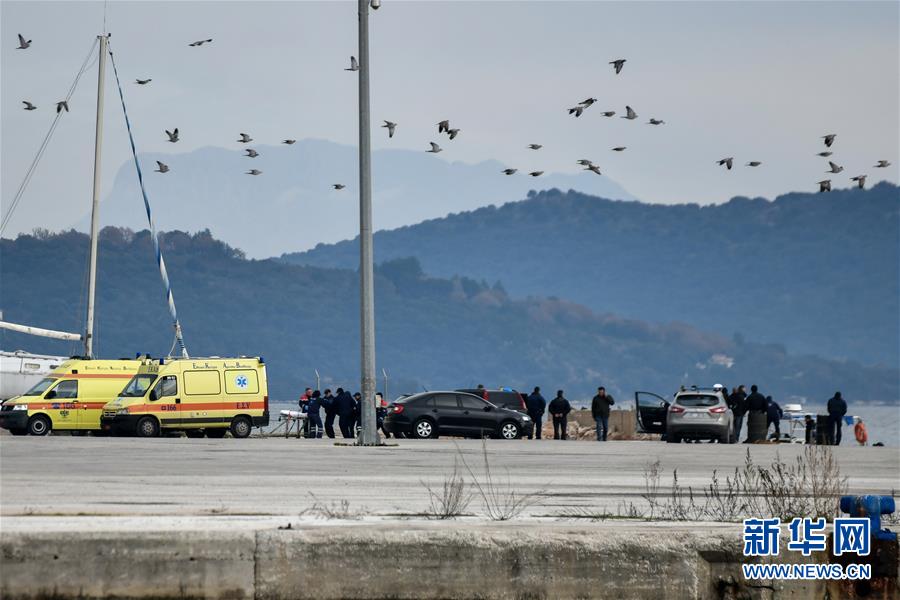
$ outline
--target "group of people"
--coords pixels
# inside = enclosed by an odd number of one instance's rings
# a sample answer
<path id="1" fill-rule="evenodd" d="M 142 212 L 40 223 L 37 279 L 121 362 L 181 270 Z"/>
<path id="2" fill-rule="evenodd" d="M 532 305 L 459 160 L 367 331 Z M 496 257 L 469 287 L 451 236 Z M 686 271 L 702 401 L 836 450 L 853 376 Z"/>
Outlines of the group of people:
<path id="1" fill-rule="evenodd" d="M 779 404 L 773 400 L 771 396 L 765 396 L 759 392 L 757 385 L 752 385 L 748 396 L 744 385 L 740 385 L 728 394 L 727 386 L 718 386 L 726 397 L 726 401 L 734 416 L 734 424 L 735 434 L 739 439 L 745 416 L 749 419 L 765 419 L 766 423 L 765 437 L 769 437 L 769 432 L 774 428 L 774 439 L 781 439 L 780 423 L 783 416 L 783 411 Z M 827 402 L 827 427 L 824 437 L 825 443 L 829 445 L 840 445 L 842 437 L 842 424 L 848 409 L 840 390 Z M 816 427 L 808 415 L 806 421 L 806 443 L 813 443 L 811 431 Z M 751 439 L 749 423 L 747 441 L 758 441 Z"/>
<path id="2" fill-rule="evenodd" d="M 361 424 L 361 396 L 359 392 L 352 394 L 342 388 L 337 388 L 334 394 L 329 388 L 322 392 L 307 387 L 299 401 L 300 410 L 307 415 L 304 425 L 304 434 L 310 438 L 335 438 L 334 422 L 337 417 L 340 434 L 345 438 L 354 438 L 358 428 Z M 376 393 L 376 411 L 377 427 L 383 431 L 383 424 L 387 406 L 381 393 Z M 324 411 L 325 416 L 324 423 L 319 411 Z M 391 437 L 385 432 L 385 437 Z"/>
<path id="3" fill-rule="evenodd" d="M 572 409 L 571 403 L 565 398 L 563 390 L 558 390 L 555 398 L 548 403 L 541 394 L 540 387 L 535 387 L 532 393 L 525 398 L 526 410 L 533 422 L 533 434 L 528 434 L 528 439 L 541 439 L 543 422 L 545 414 L 549 413 L 552 419 L 555 440 L 566 440 L 568 436 L 568 415 Z M 591 411 L 596 424 L 597 441 L 607 441 L 610 408 L 614 403 L 613 397 L 606 392 L 605 388 L 601 386 L 592 401 Z"/>

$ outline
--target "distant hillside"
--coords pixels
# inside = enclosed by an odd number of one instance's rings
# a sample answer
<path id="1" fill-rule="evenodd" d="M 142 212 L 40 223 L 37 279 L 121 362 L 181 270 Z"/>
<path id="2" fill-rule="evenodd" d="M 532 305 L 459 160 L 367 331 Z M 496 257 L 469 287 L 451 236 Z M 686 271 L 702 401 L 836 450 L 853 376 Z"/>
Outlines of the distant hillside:
<path id="1" fill-rule="evenodd" d="M 219 238 L 243 249 L 250 257 L 263 258 L 312 247 L 317 243 L 344 240 L 359 233 L 357 148 L 321 140 L 306 139 L 289 146 L 247 145 L 260 152 L 257 158 L 247 158 L 237 143 L 233 149 L 208 147 L 185 153 L 140 155 L 158 229 L 200 230 L 208 228 Z M 494 160 L 475 164 L 452 162 L 423 151 L 397 150 L 373 151 L 373 202 L 376 228 L 393 228 L 460 211 L 521 198 L 537 181 L 527 175 L 505 176 L 500 171 L 506 166 Z M 140 229 L 148 226 L 133 165 L 130 159 L 119 168 L 112 191 L 102 203 L 101 223 Z M 630 195 L 609 178 L 592 174 L 562 175 L 548 174 L 538 180 L 548 187 L 573 188 L 613 198 L 632 199 Z M 157 159 L 171 166 L 169 174 L 152 173 Z M 253 177 L 244 173 L 254 167 L 264 172 Z M 331 189 L 336 182 L 348 186 L 342 192 Z M 80 229 L 87 230 L 89 221 L 87 213 Z"/>
<path id="2" fill-rule="evenodd" d="M 391 231 L 378 232 L 375 237 L 376 259 L 382 261 L 415 254 L 428 274 L 445 278 L 457 273 L 502 282 L 513 296 L 558 296 L 603 311 L 649 321 L 680 321 L 728 337 L 737 332 L 752 340 L 784 343 L 790 351 L 853 359 L 893 367 L 900 363 L 900 250 L 900 197 L 896 185 L 881 183 L 868 190 L 844 189 L 825 194 L 790 193 L 774 200 L 737 198 L 718 206 L 679 205 L 671 206 L 612 201 L 575 192 L 546 191 L 522 201 L 458 214 Z M 282 257 L 288 262 L 331 267 L 356 267 L 359 247 L 355 240 Z"/>
<path id="3" fill-rule="evenodd" d="M 391 375 L 391 393 L 483 383 L 490 386 L 511 385 L 523 390 L 539 384 L 549 391 L 562 388 L 575 400 L 584 401 L 598 384 L 605 384 L 624 403 L 636 388 L 672 392 L 680 383 L 755 383 L 782 400 L 795 395 L 821 401 L 840 388 L 852 402 L 871 400 L 897 402 L 898 369 L 865 368 L 854 363 L 790 355 L 782 347 L 710 335 L 684 325 L 656 325 L 596 313 L 567 301 L 542 298 L 511 300 L 501 286 L 464 278 L 442 279 L 426 277 L 415 259 L 397 259 L 379 267 L 376 278 L 377 364 Z M 253 261 L 204 232 L 195 235 L 173 232 L 164 235 L 164 250 L 189 350 L 195 355 L 262 355 L 268 363 L 273 399 L 291 399 L 314 380 L 314 368 L 323 375 L 323 385 L 358 387 L 358 277 L 354 271 L 297 266 L 273 260 Z M 161 355 L 170 349 L 172 334 L 148 233 L 108 228 L 101 234 L 97 349 L 103 357 L 132 356 L 138 351 Z M 73 331 L 81 329 L 87 237 L 71 232 L 0 240 L 0 306 L 8 320 Z M 2 347 L 45 352 L 78 352 L 78 345 L 2 332 Z"/>

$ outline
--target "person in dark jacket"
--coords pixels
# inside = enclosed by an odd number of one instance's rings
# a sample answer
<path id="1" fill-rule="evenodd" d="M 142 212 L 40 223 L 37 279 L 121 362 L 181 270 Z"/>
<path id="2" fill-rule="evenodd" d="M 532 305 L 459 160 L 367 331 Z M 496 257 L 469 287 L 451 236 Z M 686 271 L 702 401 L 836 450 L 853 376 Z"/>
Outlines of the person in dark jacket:
<path id="1" fill-rule="evenodd" d="M 383 394 L 377 391 L 375 395 L 376 399 L 375 405 L 376 407 L 376 423 L 377 429 L 379 429 L 386 438 L 390 438 L 390 433 L 384 429 L 384 421 L 387 414 L 387 407 L 388 405 L 384 398 Z"/>
<path id="2" fill-rule="evenodd" d="M 353 422 L 350 426 L 355 438 L 362 425 L 361 408 L 361 393 L 358 392 L 353 394 L 354 406 Z"/>
<path id="3" fill-rule="evenodd" d="M 531 395 L 526 398 L 526 409 L 533 422 L 533 435 L 540 441 L 542 433 L 542 424 L 547 404 L 540 392 L 540 387 L 535 387 Z M 532 440 L 532 434 L 530 433 L 527 438 Z"/>
<path id="4" fill-rule="evenodd" d="M 558 390 L 556 398 L 549 403 L 548 410 L 552 416 L 554 432 L 554 439 L 558 439 L 567 440 L 567 416 L 571 410 L 571 406 L 569 402 L 564 396 L 563 390 Z"/>
<path id="5" fill-rule="evenodd" d="M 312 396 L 313 392 L 312 388 L 307 387 L 299 399 L 299 408 L 301 413 L 308 414 L 308 403 Z M 309 437 L 309 420 L 308 418 L 303 421 L 303 437 Z"/>
<path id="6" fill-rule="evenodd" d="M 840 391 L 837 391 L 832 398 L 828 400 L 827 407 L 828 414 L 827 425 L 827 439 L 829 444 L 834 445 L 840 445 L 842 437 L 842 429 L 843 419 L 846 414 L 848 409 L 846 401 L 844 400 Z"/>
<path id="7" fill-rule="evenodd" d="M 746 441 L 752 443 L 760 440 L 755 438 L 751 439 L 750 433 L 752 424 L 758 422 L 758 425 L 761 429 L 762 423 L 766 422 L 767 408 L 767 402 L 765 396 L 759 393 L 757 385 L 751 385 L 751 393 L 746 399 L 746 407 L 748 415 L 748 433 Z M 751 430 L 755 432 L 759 430 L 755 429 Z"/>
<path id="8" fill-rule="evenodd" d="M 323 434 L 323 425 L 320 414 L 320 407 L 322 406 L 321 393 L 317 390 L 311 393 L 307 402 L 307 423 L 308 421 L 307 437 L 312 438 L 322 438 Z"/>
<path id="9" fill-rule="evenodd" d="M 732 411 L 734 416 L 735 439 L 740 439 L 741 432 L 743 424 L 743 420 L 746 413 L 746 397 L 743 384 L 732 391 L 731 395 L 727 398 L 726 403 Z"/>
<path id="10" fill-rule="evenodd" d="M 771 396 L 766 396 L 767 406 L 767 431 L 773 424 L 775 429 L 775 440 L 780 440 L 781 436 L 780 429 L 780 422 L 783 416 L 783 412 L 779 404 L 773 400 Z"/>
<path id="11" fill-rule="evenodd" d="M 337 413 L 336 411 L 335 398 L 330 389 L 325 389 L 321 402 L 326 416 L 324 424 L 325 433 L 328 438 L 335 438 L 334 423 L 335 417 Z"/>
<path id="12" fill-rule="evenodd" d="M 591 411 L 596 424 L 596 429 L 597 441 L 607 441 L 608 421 L 610 413 L 610 407 L 614 404 L 614 400 L 612 396 L 607 394 L 605 388 L 601 386 L 592 401 Z"/>
<path id="13" fill-rule="evenodd" d="M 349 392 L 338 387 L 334 402 L 335 410 L 338 417 L 340 430 L 344 438 L 353 438 L 353 432 L 352 428 L 355 410 L 355 403 L 353 398 Z"/>

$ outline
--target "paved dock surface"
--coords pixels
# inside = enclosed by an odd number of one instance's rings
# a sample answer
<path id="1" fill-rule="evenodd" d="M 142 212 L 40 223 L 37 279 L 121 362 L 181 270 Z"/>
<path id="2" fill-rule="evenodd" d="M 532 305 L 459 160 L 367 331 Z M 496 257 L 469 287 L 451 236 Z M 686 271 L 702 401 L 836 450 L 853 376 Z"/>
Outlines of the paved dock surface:
<path id="1" fill-rule="evenodd" d="M 376 519 L 420 516 L 428 510 L 429 495 L 423 481 L 439 487 L 456 462 L 466 461 L 480 477 L 484 471 L 481 440 L 400 440 L 392 447 L 362 448 L 335 445 L 334 441 L 266 438 L 208 440 L 179 438 L 142 439 L 53 436 L 43 438 L 3 436 L 0 440 L 0 511 L 4 528 L 33 527 L 38 520 L 59 530 L 80 522 L 93 527 L 99 522 L 134 522 L 134 517 L 151 517 L 157 528 L 166 520 L 189 527 L 193 517 L 203 517 L 208 525 L 218 517 L 251 526 L 273 517 L 295 517 L 312 506 L 344 503 L 352 515 Z M 538 493 L 540 501 L 524 513 L 534 518 L 554 518 L 580 511 L 617 513 L 624 501 L 641 502 L 646 464 L 660 460 L 662 492 L 670 490 L 673 469 L 677 469 L 679 484 L 699 490 L 708 485 L 713 469 L 723 476 L 743 464 L 747 450 L 757 464 L 769 464 L 778 455 L 790 461 L 803 451 L 803 445 L 769 445 L 669 444 L 651 441 L 583 442 L 487 440 L 486 445 L 494 479 L 524 493 Z M 833 449 L 853 493 L 890 493 L 900 486 L 900 454 L 896 449 L 846 446 Z"/>

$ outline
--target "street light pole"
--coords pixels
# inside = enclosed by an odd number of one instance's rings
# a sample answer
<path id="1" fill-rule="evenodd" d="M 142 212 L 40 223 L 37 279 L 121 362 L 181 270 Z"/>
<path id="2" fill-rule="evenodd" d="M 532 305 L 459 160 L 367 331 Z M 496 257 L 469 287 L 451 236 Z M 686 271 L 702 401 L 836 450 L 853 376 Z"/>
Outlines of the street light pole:
<path id="1" fill-rule="evenodd" d="M 376 445 L 380 442 L 377 431 L 374 401 L 376 388 L 375 367 L 374 315 L 372 211 L 371 198 L 371 160 L 370 129 L 368 19 L 369 0 L 358 0 L 359 108 L 360 248 L 361 373 L 361 411 L 362 425 L 358 444 L 363 445 Z"/>

